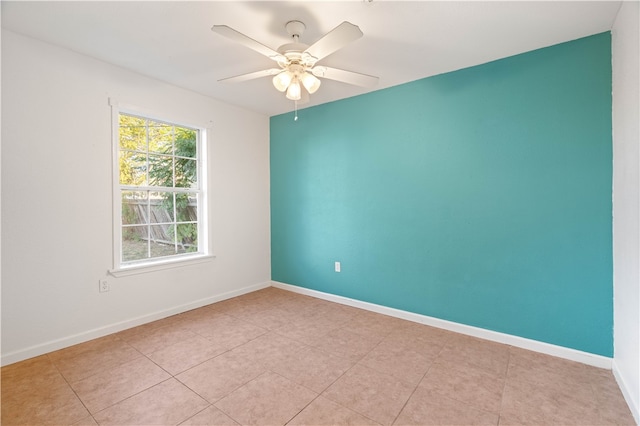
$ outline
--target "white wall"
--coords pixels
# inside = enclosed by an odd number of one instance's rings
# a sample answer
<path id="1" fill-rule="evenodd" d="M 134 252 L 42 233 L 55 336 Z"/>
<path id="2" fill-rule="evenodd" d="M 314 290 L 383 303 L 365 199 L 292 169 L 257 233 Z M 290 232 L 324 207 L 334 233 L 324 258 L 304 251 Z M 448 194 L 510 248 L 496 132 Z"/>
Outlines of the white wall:
<path id="1" fill-rule="evenodd" d="M 638 80 L 640 76 L 639 63 L 639 21 L 640 15 L 639 2 L 623 2 L 612 31 L 614 174 L 613 204 L 614 216 L 613 226 L 614 244 L 614 352 L 613 371 L 635 417 L 636 423 L 640 421 L 639 413 L 640 403 L 640 376 L 639 372 L 640 360 L 640 253 L 640 227 L 639 200 L 640 192 L 639 170 L 640 166 L 638 117 L 640 116 L 639 99 L 640 94 Z"/>
<path id="2" fill-rule="evenodd" d="M 2 43 L 2 363 L 7 364 L 131 326 L 268 285 L 270 277 L 269 152 L 269 117 L 222 103 L 195 93 L 172 86 L 84 56 L 3 30 Z M 108 97 L 190 123 L 213 123 L 209 147 L 210 214 L 216 258 L 203 264 L 118 278 L 106 274 L 112 266 L 111 112 Z M 112 290 L 107 293 L 98 293 L 98 280 L 107 277 Z"/>

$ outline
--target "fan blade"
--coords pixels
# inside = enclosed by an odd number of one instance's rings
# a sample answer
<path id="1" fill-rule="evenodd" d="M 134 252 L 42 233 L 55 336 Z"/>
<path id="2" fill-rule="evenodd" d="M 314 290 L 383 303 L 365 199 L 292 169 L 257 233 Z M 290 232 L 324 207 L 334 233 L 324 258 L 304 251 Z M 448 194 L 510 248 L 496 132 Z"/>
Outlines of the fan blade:
<path id="1" fill-rule="evenodd" d="M 364 35 L 357 25 L 355 25 L 345 21 L 336 27 L 308 48 L 307 48 L 305 52 L 312 56 L 316 62 L 331 54 L 345 46 L 351 42 L 356 40 Z"/>
<path id="2" fill-rule="evenodd" d="M 275 61 L 279 61 L 286 60 L 286 58 L 278 52 L 247 36 L 225 25 L 214 25 L 211 29 L 212 31 L 217 33 L 245 46 Z"/>
<path id="3" fill-rule="evenodd" d="M 324 66 L 316 66 L 310 72 L 317 77 L 329 79 L 363 87 L 372 87 L 376 85 L 379 79 L 378 77 L 368 75 Z"/>
<path id="4" fill-rule="evenodd" d="M 253 79 L 270 76 L 276 75 L 282 71 L 282 69 L 272 68 L 273 69 L 268 69 L 254 72 L 240 75 L 226 78 L 218 80 L 220 82 L 230 82 L 234 83 L 238 82 L 242 82 Z"/>

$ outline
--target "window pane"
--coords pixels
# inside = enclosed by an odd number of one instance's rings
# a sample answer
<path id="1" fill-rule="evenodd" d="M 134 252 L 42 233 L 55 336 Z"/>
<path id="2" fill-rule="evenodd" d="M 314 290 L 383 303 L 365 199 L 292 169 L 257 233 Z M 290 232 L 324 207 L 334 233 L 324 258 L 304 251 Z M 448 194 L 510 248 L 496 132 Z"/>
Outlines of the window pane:
<path id="1" fill-rule="evenodd" d="M 157 257 L 168 256 L 176 254 L 173 236 L 175 232 L 175 225 L 155 225 L 150 227 L 151 229 L 151 257 Z"/>
<path id="2" fill-rule="evenodd" d="M 119 156 L 119 175 L 120 184 L 125 185 L 130 185 L 141 186 L 146 185 L 146 172 L 147 164 L 145 155 L 139 153 L 127 151 L 120 151 Z"/>
<path id="3" fill-rule="evenodd" d="M 192 252 L 196 252 L 198 248 L 198 229 L 196 223 L 192 223 L 188 224 L 177 224 L 177 232 L 178 252 L 181 253 Z"/>
<path id="4" fill-rule="evenodd" d="M 120 149 L 143 151 L 144 152 L 147 150 L 146 145 L 147 138 L 146 131 L 145 119 L 121 114 L 119 121 L 120 125 L 119 132 L 119 141 Z"/>
<path id="5" fill-rule="evenodd" d="M 186 157 L 195 159 L 197 156 L 197 133 L 195 130 L 186 128 L 176 127 L 175 132 L 176 141 L 175 142 L 176 146 L 176 150 L 175 155 L 181 157 Z"/>
<path id="6" fill-rule="evenodd" d="M 165 223 L 174 221 L 174 193 L 170 192 L 154 192 L 150 194 L 151 202 L 151 223 Z"/>
<path id="7" fill-rule="evenodd" d="M 122 213 L 122 225 L 133 224 L 144 224 L 148 222 L 147 201 L 147 191 L 122 191 L 121 209 Z"/>
<path id="8" fill-rule="evenodd" d="M 140 260 L 148 258 L 148 226 L 125 226 L 122 230 L 122 261 L 126 262 L 131 261 Z"/>
<path id="9" fill-rule="evenodd" d="M 180 158 L 176 158 L 176 179 L 175 186 L 183 188 L 197 188 L 197 161 L 188 159 Z"/>
<path id="10" fill-rule="evenodd" d="M 176 193 L 176 208 L 177 222 L 188 222 L 197 221 L 197 194 L 193 193 Z"/>
<path id="11" fill-rule="evenodd" d="M 119 138 L 114 142 L 118 144 L 119 155 L 117 164 L 120 184 L 122 237 L 121 244 L 121 262 L 125 263 L 173 256 L 184 253 L 198 252 L 199 206 L 198 201 L 202 195 L 198 180 L 199 161 L 206 161 L 199 158 L 200 131 L 151 119 L 119 114 Z"/>
<path id="12" fill-rule="evenodd" d="M 149 186 L 156 186 L 173 187 L 173 157 L 158 155 L 149 155 Z"/>
<path id="13" fill-rule="evenodd" d="M 164 123 L 150 121 L 148 122 L 149 130 L 149 152 L 162 153 L 172 155 L 173 153 L 173 142 L 175 137 L 174 132 L 174 127 Z"/>

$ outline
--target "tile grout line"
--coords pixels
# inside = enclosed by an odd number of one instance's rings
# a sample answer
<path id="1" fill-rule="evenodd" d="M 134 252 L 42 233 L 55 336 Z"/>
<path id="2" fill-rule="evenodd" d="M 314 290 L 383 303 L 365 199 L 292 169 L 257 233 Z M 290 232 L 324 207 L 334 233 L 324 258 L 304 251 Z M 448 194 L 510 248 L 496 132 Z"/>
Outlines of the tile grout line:
<path id="1" fill-rule="evenodd" d="M 325 398 L 335 404 L 343 408 L 356 413 L 376 423 L 379 423 L 368 416 L 368 415 L 344 406 L 341 404 L 325 396 L 323 396 L 327 389 L 328 389 L 357 365 L 358 365 L 360 361 L 381 344 L 382 342 L 391 332 L 385 335 L 378 343 L 365 354 L 356 361 L 347 369 L 321 391 L 314 399 L 295 415 L 285 423 L 285 425 L 289 423 L 307 407 L 314 401 L 321 397 Z M 351 362 L 350 358 L 345 358 L 339 355 L 333 354 L 321 348 L 307 344 L 308 347 L 330 356 L 334 356 Z M 345 329 L 348 325 L 344 323 L 343 325 L 332 330 L 340 330 Z M 329 332 L 324 335 L 331 333 Z"/>
<path id="2" fill-rule="evenodd" d="M 127 397 L 108 406 L 101 409 L 97 412 L 94 414 L 98 414 L 123 402 L 133 398 L 134 397 L 156 386 L 166 382 L 172 379 L 174 377 L 170 377 L 168 378 L 137 392 Z M 99 424 L 97 421 L 95 422 Z"/>
<path id="3" fill-rule="evenodd" d="M 208 403 L 210 404 L 201 410 L 195 413 L 186 419 L 184 419 L 180 424 L 179 422 L 178 426 L 200 414 L 208 409 L 212 407 L 215 408 L 217 408 L 212 405 L 214 404 Z"/>
<path id="4" fill-rule="evenodd" d="M 392 424 L 390 425 L 394 425 L 398 418 L 406 407 L 409 401 L 416 391 L 433 366 L 437 362 L 435 362 L 438 358 L 446 346 L 445 342 L 440 349 L 433 362 L 431 362 L 429 366 L 418 382 L 415 386 L 413 390 L 393 420 Z"/>
<path id="5" fill-rule="evenodd" d="M 75 390 L 71 385 L 67 379 L 62 373 L 54 361 L 51 359 L 50 354 L 46 354 L 46 357 L 56 370 L 60 376 L 65 382 L 69 388 L 74 394 L 75 396 L 85 409 L 91 418 L 97 423 L 98 423 L 93 415 L 93 414 L 86 406 L 84 402 L 80 397 Z M 79 419 L 78 421 L 82 420 L 83 419 Z"/>
<path id="6" fill-rule="evenodd" d="M 497 425 L 501 425 L 500 424 L 503 414 L 503 408 L 505 391 L 507 387 L 509 369 L 511 365 L 512 359 L 512 355 L 511 350 L 512 346 L 508 346 L 509 352 L 508 350 L 509 357 L 507 363 L 507 368 L 505 372 L 504 382 L 502 392 L 501 394 L 500 407 L 498 415 L 498 421 Z"/>
<path id="7" fill-rule="evenodd" d="M 503 391 L 500 396 L 501 401 L 500 402 L 501 406 L 498 413 L 491 411 L 486 410 L 486 409 L 474 406 L 466 402 L 456 398 L 455 396 L 445 396 L 445 398 L 464 404 L 468 404 L 473 407 L 477 410 L 487 413 L 492 414 L 498 414 L 498 423 L 499 421 L 502 409 L 502 400 L 504 393 L 504 389 L 506 386 L 506 371 L 505 373 L 503 387 Z M 511 358 L 510 345 L 500 344 L 506 346 L 508 350 L 509 357 L 507 361 L 507 368 L 508 370 L 509 363 Z M 475 365 L 477 367 L 482 368 L 482 367 Z M 495 375 L 495 372 L 490 374 Z M 437 358 L 441 355 L 439 354 Z M 475 364 L 470 364 L 473 366 Z"/>
<path id="8" fill-rule="evenodd" d="M 317 395 L 302 408 L 289 419 L 285 422 L 282 424 L 286 426 L 288 424 L 303 411 L 316 400 L 321 396 L 321 392 L 317 394 L 314 390 L 293 381 L 270 369 L 268 369 L 268 371 L 279 376 L 286 380 L 290 381 L 315 393 Z"/>

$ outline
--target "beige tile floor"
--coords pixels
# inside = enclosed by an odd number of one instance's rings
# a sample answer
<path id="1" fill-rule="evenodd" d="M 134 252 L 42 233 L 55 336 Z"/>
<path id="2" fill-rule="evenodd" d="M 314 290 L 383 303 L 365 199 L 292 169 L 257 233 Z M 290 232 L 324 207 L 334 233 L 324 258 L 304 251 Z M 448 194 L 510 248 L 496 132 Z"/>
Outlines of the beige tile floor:
<path id="1" fill-rule="evenodd" d="M 2 424 L 129 425 L 233 425 L 237 424 L 292 425 L 386 425 L 485 424 L 490 425 L 535 424 L 582 425 L 635 424 L 610 371 L 465 336 L 273 288 L 268 288 L 38 357 L 2 368 Z"/>

